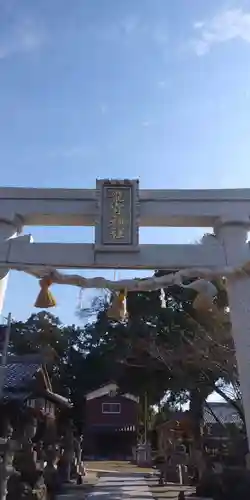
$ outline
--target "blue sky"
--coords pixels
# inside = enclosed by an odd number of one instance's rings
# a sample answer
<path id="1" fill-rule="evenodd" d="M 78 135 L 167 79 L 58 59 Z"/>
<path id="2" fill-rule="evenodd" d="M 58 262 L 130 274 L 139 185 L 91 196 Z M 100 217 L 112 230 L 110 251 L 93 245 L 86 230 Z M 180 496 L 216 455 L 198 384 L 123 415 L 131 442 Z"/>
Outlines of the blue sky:
<path id="1" fill-rule="evenodd" d="M 219 188 L 250 187 L 249 157 L 250 151 L 250 1 L 193 0 L 38 0 L 0 0 L 0 138 L 1 186 L 94 188 L 96 177 L 132 178 L 139 177 L 141 188 Z M 11 310 L 16 319 L 26 318 L 32 311 L 38 287 L 33 278 L 12 272 L 5 304 L 5 313 Z M 89 228 L 62 228 L 25 228 L 25 232 L 31 232 L 36 241 L 93 242 L 93 230 Z M 141 242 L 192 242 L 202 234 L 202 230 L 186 229 L 148 229 L 141 230 Z M 79 291 L 69 287 L 54 287 L 59 306 L 54 311 L 65 322 L 78 322 L 75 313 Z"/>

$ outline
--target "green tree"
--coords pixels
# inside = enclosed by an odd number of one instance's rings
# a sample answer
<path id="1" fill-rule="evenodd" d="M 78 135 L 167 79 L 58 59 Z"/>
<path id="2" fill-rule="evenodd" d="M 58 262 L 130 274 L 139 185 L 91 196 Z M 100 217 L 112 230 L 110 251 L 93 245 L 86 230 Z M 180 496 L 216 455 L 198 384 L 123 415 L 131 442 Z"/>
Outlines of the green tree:
<path id="1" fill-rule="evenodd" d="M 193 431 L 198 446 L 200 441 L 200 426 L 203 414 L 203 405 L 208 395 L 214 390 L 231 402 L 240 414 L 244 418 L 241 406 L 239 402 L 227 396 L 224 390 L 225 384 L 237 385 L 238 377 L 233 343 L 231 335 L 227 308 L 227 298 L 224 290 L 216 283 L 218 291 L 215 301 L 217 305 L 220 315 L 216 318 L 208 312 L 202 314 L 192 306 L 196 295 L 194 291 L 176 286 L 169 287 L 165 291 L 165 307 L 162 308 L 159 292 L 128 293 L 127 304 L 130 319 L 125 323 L 108 320 L 105 309 L 98 316 L 96 322 L 87 327 L 90 341 L 89 348 L 90 352 L 97 351 L 99 356 L 109 360 L 109 367 L 113 366 L 120 362 L 122 369 L 116 373 L 122 386 L 123 381 L 140 395 L 148 390 L 151 402 L 159 402 L 164 393 L 169 392 L 173 399 L 180 396 L 189 394 L 191 412 L 193 416 Z"/>

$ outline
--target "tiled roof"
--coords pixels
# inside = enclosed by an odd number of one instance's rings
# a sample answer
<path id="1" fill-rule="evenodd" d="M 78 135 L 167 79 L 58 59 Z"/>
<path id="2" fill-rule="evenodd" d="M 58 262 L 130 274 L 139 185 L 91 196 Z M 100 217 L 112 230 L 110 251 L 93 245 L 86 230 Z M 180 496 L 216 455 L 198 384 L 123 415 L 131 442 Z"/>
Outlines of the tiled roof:
<path id="1" fill-rule="evenodd" d="M 234 424 L 238 426 L 242 426 L 242 421 L 239 414 L 230 404 L 221 402 L 212 402 L 208 404 L 212 411 L 205 405 L 203 412 L 204 423 L 208 425 L 218 424 L 217 423 L 215 416 L 217 417 L 219 421 L 223 424 Z M 157 428 L 168 427 L 173 425 L 173 422 L 189 422 L 190 412 L 186 411 L 187 412 L 173 412 L 172 416 L 169 415 L 169 420 L 158 424 Z"/>
<path id="2" fill-rule="evenodd" d="M 27 390 L 27 386 L 31 383 L 35 375 L 42 365 L 41 361 L 41 357 L 36 355 L 29 355 L 27 356 L 9 356 L 8 359 L 4 376 L 4 389 L 9 391 L 18 390 Z"/>
<path id="3" fill-rule="evenodd" d="M 34 388 L 32 384 L 39 369 L 43 368 L 43 360 L 40 355 L 26 355 L 24 356 L 9 356 L 8 359 L 4 376 L 4 388 L 3 401 L 6 402 L 15 400 L 18 401 L 24 401 L 32 396 Z M 45 389 L 41 395 L 43 397 L 59 405 L 64 406 L 71 407 L 71 403 L 67 399 L 60 395 L 54 393 L 48 389 Z M 37 390 L 36 395 L 38 396 Z"/>
<path id="4" fill-rule="evenodd" d="M 7 365 L 5 375 L 4 385 L 4 389 L 9 389 L 7 390 L 16 389 L 20 389 L 26 387 L 32 380 L 34 376 L 40 367 L 40 365 L 36 364 L 30 364 L 12 363 Z"/>
<path id="5" fill-rule="evenodd" d="M 219 403 L 209 403 L 209 407 L 211 408 L 212 412 L 210 411 L 208 407 L 204 407 L 204 420 L 205 424 L 211 425 L 217 423 L 215 418 L 212 413 L 214 413 L 221 423 L 226 424 L 231 424 L 242 425 L 242 421 L 240 417 L 238 412 L 230 405 L 226 403 Z"/>

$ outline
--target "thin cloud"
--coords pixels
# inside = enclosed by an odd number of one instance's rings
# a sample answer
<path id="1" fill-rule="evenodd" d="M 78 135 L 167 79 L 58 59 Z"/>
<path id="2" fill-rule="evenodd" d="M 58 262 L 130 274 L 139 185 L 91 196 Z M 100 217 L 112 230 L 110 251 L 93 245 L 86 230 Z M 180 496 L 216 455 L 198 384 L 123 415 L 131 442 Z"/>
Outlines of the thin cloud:
<path id="1" fill-rule="evenodd" d="M 128 44 L 132 42 L 138 42 L 138 40 L 151 40 L 151 42 L 160 47 L 165 46 L 168 41 L 168 32 L 166 23 L 160 22 L 146 22 L 136 15 L 132 14 L 128 16 L 120 19 L 116 21 L 104 23 L 104 22 L 92 24 L 88 29 L 89 33 L 101 42 L 112 42 Z"/>
<path id="2" fill-rule="evenodd" d="M 161 89 L 167 88 L 166 87 L 167 83 L 166 80 L 161 80 L 157 82 L 157 87 Z"/>
<path id="3" fill-rule="evenodd" d="M 202 56 L 208 53 L 213 46 L 233 40 L 238 39 L 250 44 L 250 12 L 244 11 L 241 9 L 233 9 L 231 10 L 226 10 L 218 14 L 209 20 L 196 22 L 193 26 L 194 30 L 198 33 L 197 37 L 190 43 L 197 56 Z"/>
<path id="4" fill-rule="evenodd" d="M 36 23 L 31 20 L 25 20 L 25 21 L 14 23 L 6 33 L 0 37 L 0 59 L 5 59 L 15 54 L 20 53 L 30 53 L 39 49 L 44 44 L 45 40 L 45 34 Z"/>
<path id="5" fill-rule="evenodd" d="M 76 158 L 86 159 L 95 154 L 95 150 L 93 148 L 89 147 L 86 145 L 80 145 L 78 146 L 74 146 L 66 148 L 61 148 L 53 150 L 49 152 L 49 157 L 54 158 L 63 158 L 67 159 Z"/>
<path id="6" fill-rule="evenodd" d="M 139 19 L 137 16 L 133 16 L 133 15 L 124 19 L 120 24 L 120 30 L 124 35 L 128 37 L 132 35 L 140 28 L 140 24 Z"/>
<path id="7" fill-rule="evenodd" d="M 152 28 L 151 34 L 153 42 L 157 45 L 161 46 L 165 46 L 168 42 L 169 38 L 168 36 L 168 32 L 165 25 L 159 24 L 154 25 Z"/>
<path id="8" fill-rule="evenodd" d="M 106 115 L 108 113 L 109 109 L 108 105 L 106 103 L 102 103 L 100 107 L 100 111 L 102 115 Z"/>

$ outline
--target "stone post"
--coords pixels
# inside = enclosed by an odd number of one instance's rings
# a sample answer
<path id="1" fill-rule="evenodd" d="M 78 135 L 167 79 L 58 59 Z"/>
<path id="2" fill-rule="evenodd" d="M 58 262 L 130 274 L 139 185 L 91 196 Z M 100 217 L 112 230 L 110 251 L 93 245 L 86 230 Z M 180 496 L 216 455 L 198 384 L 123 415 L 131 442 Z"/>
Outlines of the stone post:
<path id="1" fill-rule="evenodd" d="M 227 281 L 227 288 L 232 328 L 232 334 L 234 339 L 239 376 L 242 395 L 249 452 L 250 450 L 250 276 L 245 275 Z M 227 266 L 237 267 L 250 260 L 250 249 L 247 240 L 247 232 L 250 226 L 249 217 L 240 219 L 229 218 L 221 219 L 215 229 L 216 234 L 224 249 Z"/>
<path id="2" fill-rule="evenodd" d="M 0 446 L 2 458 L 0 466 L 0 500 L 5 500 L 7 495 L 7 489 L 8 481 L 10 477 L 14 470 L 12 463 L 13 463 L 14 455 L 16 449 L 16 445 L 15 441 L 11 440 L 11 438 L 0 438 Z"/>
<path id="3" fill-rule="evenodd" d="M 70 482 L 71 476 L 71 466 L 74 456 L 74 436 L 73 432 L 72 425 L 70 422 L 67 428 L 66 427 L 65 433 L 62 440 L 62 447 L 63 449 L 62 454 L 60 460 L 60 467 L 59 465 L 61 480 L 66 483 Z"/>
<path id="4" fill-rule="evenodd" d="M 15 440 L 13 440 L 13 429 L 9 421 L 10 420 L 5 420 L 4 425 L 4 433 L 3 431 L 4 436 L 0 440 L 0 454 L 1 458 L 0 469 L 0 500 L 6 500 L 7 493 L 7 489 L 8 481 L 12 474 L 14 470 L 13 465 L 14 454 L 17 448 L 17 444 Z"/>

